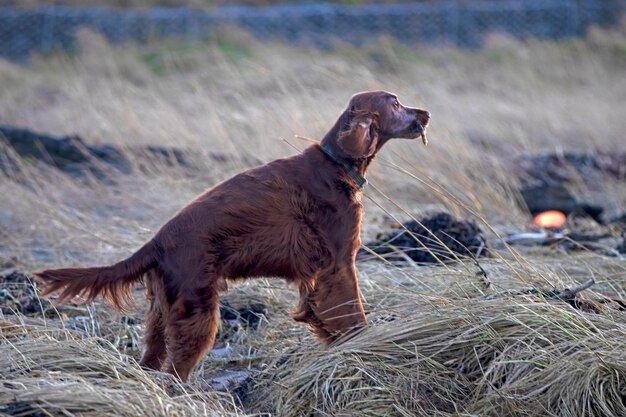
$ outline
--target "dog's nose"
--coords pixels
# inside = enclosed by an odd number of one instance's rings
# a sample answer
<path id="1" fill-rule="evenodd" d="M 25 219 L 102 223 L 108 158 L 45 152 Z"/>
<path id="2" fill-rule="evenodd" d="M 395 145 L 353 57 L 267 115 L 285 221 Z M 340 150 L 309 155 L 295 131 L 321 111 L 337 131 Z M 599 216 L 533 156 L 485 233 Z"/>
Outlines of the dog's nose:
<path id="1" fill-rule="evenodd" d="M 424 124 L 424 126 L 428 124 L 431 117 L 431 113 L 428 111 L 423 110 L 419 110 L 418 112 L 420 121 L 423 126 Z"/>

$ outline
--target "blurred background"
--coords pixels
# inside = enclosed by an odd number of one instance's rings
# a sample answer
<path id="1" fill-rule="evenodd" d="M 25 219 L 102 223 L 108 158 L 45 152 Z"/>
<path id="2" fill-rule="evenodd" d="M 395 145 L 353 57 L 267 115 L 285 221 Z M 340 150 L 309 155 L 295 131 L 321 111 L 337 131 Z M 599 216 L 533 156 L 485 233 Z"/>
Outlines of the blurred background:
<path id="1" fill-rule="evenodd" d="M 26 58 L 31 52 L 46 53 L 56 49 L 74 48 L 74 32 L 80 27 L 89 28 L 101 34 L 111 43 L 144 42 L 158 39 L 205 40 L 222 27 L 236 27 L 247 31 L 258 39 L 283 41 L 293 45 L 313 46 L 325 49 L 344 43 L 359 45 L 385 35 L 405 45 L 430 45 L 443 43 L 465 47 L 480 47 L 489 33 L 502 32 L 518 39 L 539 38 L 555 39 L 584 35 L 590 26 L 610 26 L 618 23 L 625 7 L 620 0 L 537 0 L 393 1 L 374 2 L 370 1 L 255 1 L 149 0 L 87 1 L 1 0 L 0 6 L 10 6 L 0 12 L 0 51 L 3 56 L 14 59 Z"/>
<path id="2" fill-rule="evenodd" d="M 365 237 L 377 234 L 378 226 L 437 208 L 505 227 L 529 226 L 531 215 L 552 207 L 568 214 L 579 209 L 604 222 L 622 215 L 626 205 L 620 156 L 626 128 L 626 44 L 623 1 L 604 0 L 490 1 L 289 2 L 267 1 L 222 2 L 146 0 L 87 1 L 3 0 L 0 10 L 0 123 L 5 126 L 4 173 L 13 181 L 3 181 L 2 243 L 0 254 L 26 264 L 90 261 L 107 262 L 139 245 L 196 193 L 244 168 L 258 165 L 309 145 L 306 139 L 319 140 L 334 122 L 353 93 L 380 88 L 398 93 L 404 104 L 426 108 L 433 114 L 429 147 L 397 140 L 384 149 L 370 172 L 370 180 L 386 197 L 367 192 L 371 198 L 390 198 L 395 204 L 366 202 Z M 51 141 L 41 154 L 22 135 L 46 135 Z M 80 146 L 62 150 L 59 144 L 80 138 Z M 88 152 L 88 159 L 62 154 Z M 100 250 L 82 251 L 95 245 Z"/>

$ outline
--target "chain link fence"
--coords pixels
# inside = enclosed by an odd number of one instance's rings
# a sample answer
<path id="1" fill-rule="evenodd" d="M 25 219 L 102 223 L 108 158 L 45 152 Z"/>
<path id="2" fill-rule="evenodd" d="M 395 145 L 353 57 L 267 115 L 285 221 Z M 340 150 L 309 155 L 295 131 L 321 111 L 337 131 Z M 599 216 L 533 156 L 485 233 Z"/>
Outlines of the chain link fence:
<path id="1" fill-rule="evenodd" d="M 350 6 L 333 4 L 279 5 L 263 7 L 232 6 L 201 10 L 182 8 L 157 8 L 142 10 L 87 7 L 69 7 L 55 6 L 32 9 L 0 8 L 0 56 L 13 60 L 25 60 L 33 53 L 45 54 L 55 50 L 67 50 L 73 47 L 75 31 L 79 28 L 86 28 L 101 33 L 112 43 L 129 42 L 146 42 L 158 39 L 204 40 L 221 27 L 230 26 L 239 27 L 262 39 L 279 40 L 299 45 L 312 45 L 323 48 L 331 48 L 338 40 L 358 45 L 385 35 L 407 44 L 425 44 L 446 43 L 466 47 L 478 47 L 489 32 L 503 32 L 518 38 L 536 37 L 552 39 L 582 35 L 590 25 L 608 26 L 618 23 L 626 9 L 626 0 L 460 0 L 387 5 Z"/>

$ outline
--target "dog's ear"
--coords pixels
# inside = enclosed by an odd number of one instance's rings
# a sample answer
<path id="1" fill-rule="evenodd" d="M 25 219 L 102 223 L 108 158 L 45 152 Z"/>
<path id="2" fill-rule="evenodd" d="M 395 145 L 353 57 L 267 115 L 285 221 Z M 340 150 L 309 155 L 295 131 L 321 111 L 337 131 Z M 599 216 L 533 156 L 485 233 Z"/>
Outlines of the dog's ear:
<path id="1" fill-rule="evenodd" d="M 371 157 L 376 151 L 376 147 L 378 143 L 378 114 L 370 112 L 360 112 L 353 115 L 346 129 L 339 134 L 338 143 L 339 147 L 350 157 L 354 159 L 361 159 Z"/>

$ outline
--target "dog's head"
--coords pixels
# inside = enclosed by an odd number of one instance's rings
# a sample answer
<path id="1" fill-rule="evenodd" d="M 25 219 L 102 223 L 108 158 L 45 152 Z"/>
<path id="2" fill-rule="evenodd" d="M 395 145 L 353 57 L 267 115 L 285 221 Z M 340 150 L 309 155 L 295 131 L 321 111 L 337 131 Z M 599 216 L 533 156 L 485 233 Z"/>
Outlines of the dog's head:
<path id="1" fill-rule="evenodd" d="M 430 113 L 425 110 L 402 105 L 395 94 L 384 91 L 373 91 L 356 94 L 352 97 L 347 108 L 342 116 L 343 122 L 342 130 L 339 136 L 338 144 L 349 157 L 357 159 L 372 157 L 389 139 L 396 138 L 416 139 L 421 138 L 426 143 L 425 132 L 430 120 Z"/>

